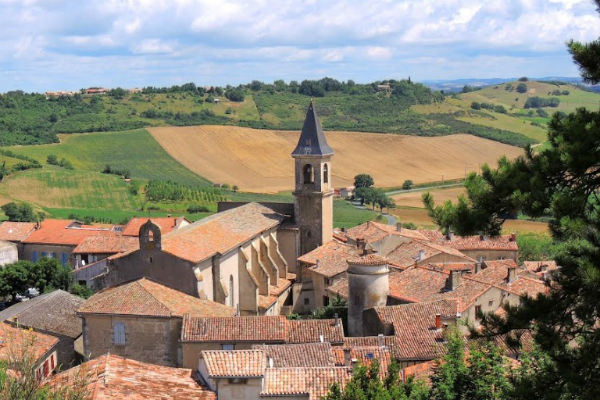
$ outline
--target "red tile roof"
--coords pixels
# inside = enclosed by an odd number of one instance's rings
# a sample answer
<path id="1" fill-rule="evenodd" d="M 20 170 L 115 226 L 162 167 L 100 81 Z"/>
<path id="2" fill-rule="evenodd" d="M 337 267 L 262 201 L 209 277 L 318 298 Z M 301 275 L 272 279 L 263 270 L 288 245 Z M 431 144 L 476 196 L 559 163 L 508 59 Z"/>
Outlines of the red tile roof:
<path id="1" fill-rule="evenodd" d="M 48 244 L 61 245 L 76 246 L 82 242 L 86 237 L 93 236 L 105 235 L 109 236 L 115 234 L 110 228 L 80 225 L 73 220 L 47 219 L 41 222 L 41 227 L 33 231 L 23 242 L 29 244 Z"/>
<path id="2" fill-rule="evenodd" d="M 0 360 L 9 362 L 15 359 L 20 359 L 24 356 L 33 356 L 38 361 L 54 348 L 58 344 L 59 338 L 31 330 L 14 327 L 7 323 L 0 322 Z"/>
<path id="3" fill-rule="evenodd" d="M 264 352 L 268 358 L 272 359 L 273 367 L 277 368 L 286 367 L 306 367 L 335 366 L 332 350 L 332 345 L 328 342 L 323 343 L 311 343 L 293 344 L 271 345 L 252 345 L 253 350 L 260 350 Z"/>
<path id="4" fill-rule="evenodd" d="M 454 248 L 420 240 L 412 240 L 402 243 L 385 256 L 393 263 L 405 267 L 411 266 L 419 261 L 419 254 L 423 255 L 422 262 L 436 255 L 443 254 L 451 256 L 453 261 L 457 258 L 463 259 L 466 262 L 474 262 L 477 261 L 467 256 Z"/>
<path id="5" fill-rule="evenodd" d="M 256 203 L 249 203 L 242 206 L 218 213 L 179 229 L 170 232 L 162 237 L 162 249 L 166 252 L 185 260 L 195 263 L 201 262 L 217 253 L 223 254 L 255 236 L 280 224 L 287 217 L 263 205 Z"/>
<path id="6" fill-rule="evenodd" d="M 516 240 L 513 240 L 513 235 L 503 235 L 496 237 L 482 237 L 477 235 L 473 236 L 458 236 L 454 235 L 452 239 L 449 239 L 439 231 L 435 230 L 421 230 L 419 231 L 426 239 L 435 243 L 460 250 L 503 250 L 518 251 L 518 246 Z"/>
<path id="7" fill-rule="evenodd" d="M 310 400 L 318 400 L 327 395 L 329 389 L 333 383 L 337 383 L 343 388 L 351 378 L 351 369 L 346 367 L 310 367 L 308 368 L 268 368 L 265 373 L 263 389 L 260 396 L 276 396 L 307 395 Z"/>
<path id="8" fill-rule="evenodd" d="M 56 375 L 49 380 L 48 385 L 57 388 L 66 388 L 85 381 L 90 400 L 120 400 L 124 399 L 137 400 L 174 400 L 178 399 L 203 400 L 216 400 L 216 394 L 198 383 L 194 378 L 191 369 L 174 368 L 145 363 L 109 354 L 94 359 Z"/>
<path id="9" fill-rule="evenodd" d="M 531 272 L 541 277 L 547 272 L 549 273 L 558 269 L 558 267 L 555 261 L 525 261 L 523 264 L 526 269 Z"/>
<path id="10" fill-rule="evenodd" d="M 403 271 L 391 271 L 389 276 L 390 292 L 390 296 L 399 300 L 409 302 L 429 302 L 439 300 L 456 300 L 458 303 L 458 311 L 462 312 L 468 308 L 475 300 L 491 288 L 490 284 L 470 279 L 466 274 L 462 274 L 461 283 L 455 290 L 451 291 L 447 289 L 447 282 L 451 273 L 429 266 L 419 266 L 409 268 Z"/>
<path id="11" fill-rule="evenodd" d="M 205 362 L 209 378 L 253 378 L 262 377 L 267 366 L 267 358 L 265 353 L 260 350 L 209 350 L 201 352 L 201 359 Z"/>
<path id="12" fill-rule="evenodd" d="M 139 241 L 138 237 L 126 236 L 115 232 L 111 235 L 95 235 L 86 237 L 82 242 L 78 244 L 72 252 L 76 254 L 88 254 L 92 253 L 101 254 L 114 254 L 135 249 L 139 247 Z"/>
<path id="13" fill-rule="evenodd" d="M 347 269 L 347 259 L 357 254 L 358 251 L 355 245 L 349 245 L 335 241 L 329 241 L 323 245 L 304 255 L 298 258 L 300 262 L 311 265 L 310 270 L 326 277 L 332 277 L 346 271 Z"/>
<path id="14" fill-rule="evenodd" d="M 397 358 L 408 360 L 430 360 L 440 355 L 443 348 L 441 341 L 443 337 L 442 329 L 435 329 L 436 313 L 444 317 L 456 318 L 457 310 L 457 301 L 445 300 L 432 302 L 407 304 L 392 306 L 376 307 L 375 311 L 380 321 L 385 325 L 393 326 L 394 335 L 398 338 Z"/>
<path id="15" fill-rule="evenodd" d="M 380 266 L 388 264 L 388 260 L 384 258 L 377 254 L 366 254 L 368 255 L 355 256 L 347 260 L 348 264 L 356 265 L 371 266 Z"/>
<path id="16" fill-rule="evenodd" d="M 197 298 L 162 285 L 146 278 L 142 279 L 107 289 L 93 295 L 79 308 L 78 313 L 83 314 L 108 314 L 131 315 L 158 317 L 181 317 L 185 314 L 192 314 L 200 316 L 230 316 L 235 315 L 235 309 L 212 301 Z"/>
<path id="17" fill-rule="evenodd" d="M 385 237 L 390 235 L 394 235 L 423 240 L 428 240 L 420 231 L 407 229 L 398 230 L 395 226 L 383 224 L 371 221 L 367 222 L 352 228 L 351 228 L 346 231 L 346 236 L 355 241 L 360 238 L 365 240 L 368 243 L 379 241 Z"/>
<path id="18" fill-rule="evenodd" d="M 184 217 L 161 217 L 155 218 L 151 218 L 151 220 L 154 224 L 158 225 L 161 231 L 162 235 L 164 235 L 174 230 L 177 225 L 178 220 Z M 135 217 L 128 221 L 128 222 L 123 228 L 122 234 L 128 236 L 132 236 L 139 237 L 139 231 L 141 226 L 148 221 L 148 217 Z"/>
<path id="19" fill-rule="evenodd" d="M 0 240 L 11 241 L 19 242 L 25 240 L 31 233 L 35 228 L 36 223 L 32 222 L 15 222 L 5 221 L 0 224 Z"/>
<path id="20" fill-rule="evenodd" d="M 336 324 L 334 319 L 314 320 L 289 320 L 284 316 L 258 316 L 228 317 L 212 317 L 204 318 L 185 315 L 183 322 L 181 342 L 245 342 L 268 343 L 312 343 L 321 342 L 321 335 L 324 342 L 339 343 L 343 342 L 343 327 L 340 321 Z"/>
<path id="21" fill-rule="evenodd" d="M 471 276 L 472 279 L 487 283 L 500 288 L 506 291 L 521 296 L 528 295 L 535 297 L 540 293 L 545 293 L 548 289 L 544 282 L 540 280 L 538 276 L 523 268 L 518 267 L 515 261 L 511 259 L 509 260 L 504 260 L 484 261 L 484 268 L 479 272 Z M 515 270 L 515 281 L 508 283 L 508 273 L 511 268 Z"/>
<path id="22" fill-rule="evenodd" d="M 391 352 L 389 347 L 385 346 L 375 346 L 355 346 L 351 347 L 347 346 L 338 346 L 332 347 L 332 351 L 335 356 L 335 364 L 338 366 L 353 366 L 354 363 L 358 363 L 369 366 L 373 360 L 377 360 L 379 362 L 380 370 L 380 374 L 382 378 L 386 376 L 388 368 L 391 363 Z M 347 362 L 346 357 L 350 359 L 350 363 Z"/>

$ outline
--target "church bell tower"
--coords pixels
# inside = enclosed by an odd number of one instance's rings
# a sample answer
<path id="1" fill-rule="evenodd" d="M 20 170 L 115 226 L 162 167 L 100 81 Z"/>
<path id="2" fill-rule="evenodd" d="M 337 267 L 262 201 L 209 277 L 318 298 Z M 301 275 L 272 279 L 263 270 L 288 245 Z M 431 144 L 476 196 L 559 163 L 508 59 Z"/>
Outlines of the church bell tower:
<path id="1" fill-rule="evenodd" d="M 300 231 L 300 255 L 304 254 L 331 240 L 333 232 L 333 186 L 331 180 L 331 159 L 334 153 L 332 149 L 327 142 L 318 117 L 311 100 L 298 143 L 291 155 L 295 160 L 295 189 L 293 193 L 295 197 L 295 218 Z"/>

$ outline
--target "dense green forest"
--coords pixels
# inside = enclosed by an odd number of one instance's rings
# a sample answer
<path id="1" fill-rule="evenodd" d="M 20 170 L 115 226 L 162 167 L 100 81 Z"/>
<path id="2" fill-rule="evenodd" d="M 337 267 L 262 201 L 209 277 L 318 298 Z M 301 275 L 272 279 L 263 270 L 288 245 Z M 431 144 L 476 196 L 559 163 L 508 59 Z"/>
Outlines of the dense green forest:
<path id="1" fill-rule="evenodd" d="M 168 125 L 180 126 L 210 124 L 228 124 L 259 128 L 297 130 L 301 128 L 309 98 L 318 98 L 315 103 L 325 129 L 380 132 L 430 136 L 467 133 L 522 147 L 534 141 L 520 133 L 461 121 L 451 114 L 422 114 L 412 110 L 411 106 L 444 103 L 445 95 L 441 92 L 433 91 L 421 84 L 406 80 L 390 80 L 365 84 L 357 84 L 350 80 L 343 82 L 330 78 L 318 80 L 293 81 L 288 83 L 280 80 L 270 84 L 254 81 L 247 85 L 203 88 L 191 83 L 160 88 L 147 87 L 136 93 L 119 88 L 112 89 L 105 95 L 86 95 L 84 90 L 71 96 L 48 97 L 42 94 L 13 91 L 0 95 L 0 145 L 56 143 L 58 133 L 105 131 L 119 131 L 147 126 Z"/>

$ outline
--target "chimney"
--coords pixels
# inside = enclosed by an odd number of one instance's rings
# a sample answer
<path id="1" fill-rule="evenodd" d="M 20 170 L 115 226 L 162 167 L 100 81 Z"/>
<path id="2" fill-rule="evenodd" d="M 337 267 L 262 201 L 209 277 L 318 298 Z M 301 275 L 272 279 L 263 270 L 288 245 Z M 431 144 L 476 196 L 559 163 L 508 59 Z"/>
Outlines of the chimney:
<path id="1" fill-rule="evenodd" d="M 509 241 L 513 242 L 516 241 L 516 232 L 515 234 L 514 232 L 510 234 L 510 236 Z"/>
<path id="2" fill-rule="evenodd" d="M 455 290 L 460 286 L 461 282 L 461 271 L 453 270 L 452 270 L 448 279 L 447 289 L 450 291 L 454 291 Z"/>
<path id="3" fill-rule="evenodd" d="M 454 232 L 450 231 L 448 231 L 448 233 L 446 235 L 446 239 L 451 241 L 454 240 Z"/>
<path id="4" fill-rule="evenodd" d="M 436 330 L 440 330 L 442 327 L 442 322 L 441 313 L 440 315 L 439 313 L 435 315 L 435 326 Z"/>
<path id="5" fill-rule="evenodd" d="M 357 248 L 358 248 L 360 253 L 363 254 L 365 251 L 366 246 L 366 242 L 364 238 L 357 238 L 356 241 Z"/>
<path id="6" fill-rule="evenodd" d="M 319 335 L 319 339 L 320 343 L 324 343 L 324 337 L 321 333 L 321 335 Z"/>
<path id="7" fill-rule="evenodd" d="M 480 235 L 479 237 L 480 241 L 486 241 L 487 239 L 485 235 L 481 234 Z"/>
<path id="8" fill-rule="evenodd" d="M 340 317 L 339 319 L 338 313 L 335 313 L 334 315 L 335 323 L 334 321 L 334 326 L 338 326 L 340 322 Z"/>
<path id="9" fill-rule="evenodd" d="M 273 368 L 274 367 L 274 363 L 273 358 L 269 357 L 268 360 L 268 362 L 269 368 Z"/>
<path id="10" fill-rule="evenodd" d="M 345 233 L 346 232 L 346 228 L 344 227 L 342 227 L 341 230 L 341 232 Z"/>
<path id="11" fill-rule="evenodd" d="M 425 252 L 422 248 L 421 250 L 419 250 L 417 258 L 417 261 L 422 261 L 425 257 Z"/>
<path id="12" fill-rule="evenodd" d="M 508 270 L 507 282 L 510 283 L 511 283 L 515 281 L 517 277 L 516 272 L 516 268 L 514 267 L 509 267 Z"/>
<path id="13" fill-rule="evenodd" d="M 397 222 L 396 225 L 396 229 L 398 232 L 402 231 L 402 224 L 401 222 Z"/>
<path id="14" fill-rule="evenodd" d="M 349 366 L 351 363 L 351 349 L 349 348 L 345 348 L 343 349 L 344 355 L 344 366 Z"/>
<path id="15" fill-rule="evenodd" d="M 384 335 L 380 333 L 377 337 L 378 345 L 380 347 L 385 347 Z"/>
<path id="16" fill-rule="evenodd" d="M 475 273 L 479 273 L 482 269 L 482 263 L 483 262 L 479 261 L 475 263 Z"/>

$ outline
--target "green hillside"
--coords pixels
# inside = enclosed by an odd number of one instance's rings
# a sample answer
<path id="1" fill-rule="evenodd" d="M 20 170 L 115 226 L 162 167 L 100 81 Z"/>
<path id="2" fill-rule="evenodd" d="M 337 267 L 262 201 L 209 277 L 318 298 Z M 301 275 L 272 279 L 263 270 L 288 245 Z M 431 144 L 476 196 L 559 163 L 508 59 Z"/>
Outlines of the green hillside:
<path id="1" fill-rule="evenodd" d="M 600 94 L 587 91 L 575 86 L 558 82 L 518 81 L 502 84 L 489 86 L 476 90 L 447 97 L 443 103 L 427 105 L 415 105 L 411 107 L 413 111 L 429 117 L 433 115 L 442 115 L 451 116 L 457 120 L 475 125 L 507 130 L 521 134 L 537 142 L 542 143 L 546 140 L 547 130 L 547 124 L 554 112 L 571 112 L 579 107 L 596 108 L 600 99 Z M 549 103 L 551 99 L 555 99 L 553 106 L 545 105 L 536 107 L 533 101 L 537 98 Z M 522 93 L 517 90 L 519 83 L 526 86 Z M 481 107 L 482 104 L 492 105 L 499 110 Z M 474 103 L 480 104 L 480 108 L 474 107 Z"/>

